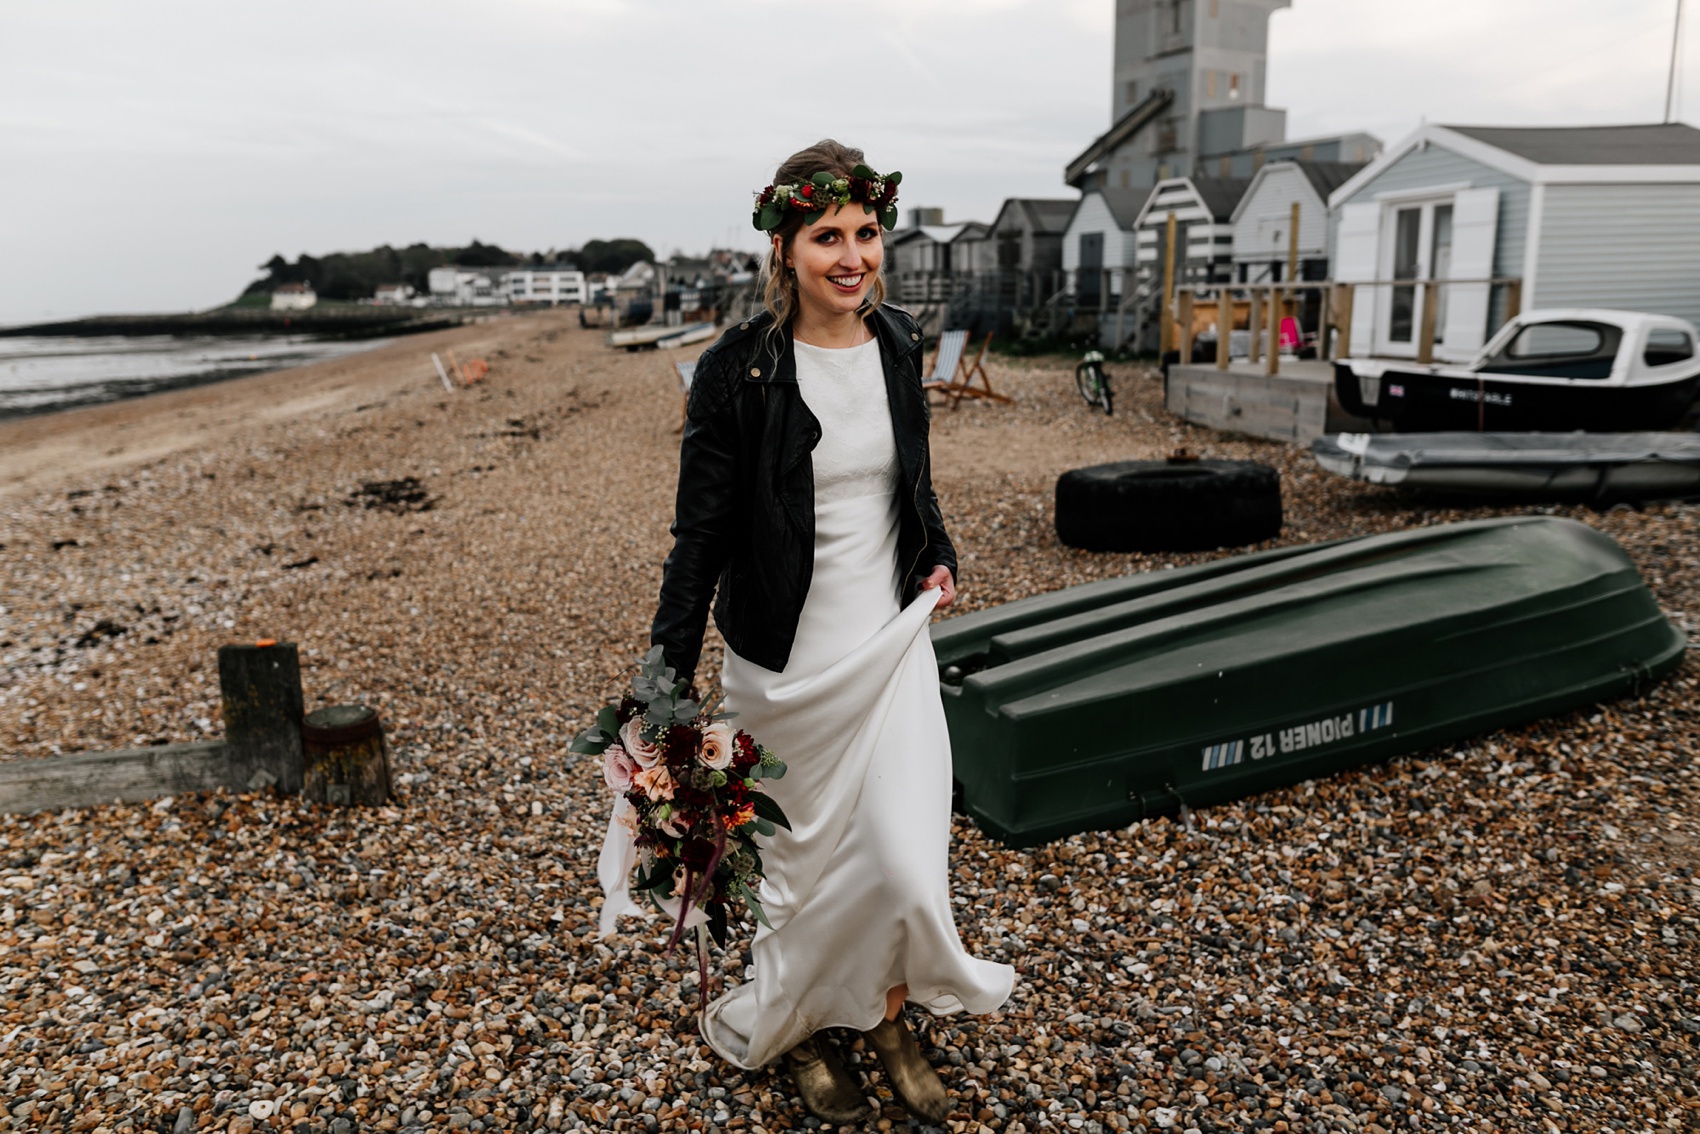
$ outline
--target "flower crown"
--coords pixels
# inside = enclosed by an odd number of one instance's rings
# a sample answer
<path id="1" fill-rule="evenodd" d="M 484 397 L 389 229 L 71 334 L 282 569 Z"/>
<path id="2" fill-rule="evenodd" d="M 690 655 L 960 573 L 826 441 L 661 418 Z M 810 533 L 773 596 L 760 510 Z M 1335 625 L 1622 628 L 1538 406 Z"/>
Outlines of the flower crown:
<path id="1" fill-rule="evenodd" d="M 877 214 L 884 229 L 895 229 L 898 217 L 896 206 L 897 188 L 902 178 L 900 171 L 881 176 L 863 164 L 856 164 L 848 177 L 836 177 L 824 171 L 816 173 L 807 181 L 784 185 L 769 185 L 757 195 L 752 217 L 753 228 L 763 232 L 771 232 L 778 228 L 792 211 L 805 213 L 804 224 L 813 225 L 830 206 L 845 206 L 853 201 L 862 203 L 866 214 Z"/>

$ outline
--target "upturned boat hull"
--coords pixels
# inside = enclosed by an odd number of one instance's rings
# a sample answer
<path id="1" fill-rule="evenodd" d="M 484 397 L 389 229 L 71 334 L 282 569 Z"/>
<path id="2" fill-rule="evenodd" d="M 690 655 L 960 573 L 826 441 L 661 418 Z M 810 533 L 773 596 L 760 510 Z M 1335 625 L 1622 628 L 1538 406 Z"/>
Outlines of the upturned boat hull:
<path id="1" fill-rule="evenodd" d="M 1219 803 L 1598 701 L 1643 686 L 1680 662 L 1686 639 L 1662 614 L 1632 564 L 1610 537 L 1568 519 L 1527 517 L 1456 524 L 1246 555 L 1181 570 L 1154 572 L 1071 588 L 938 623 L 933 632 L 958 781 L 967 811 L 987 832 L 1013 846 L 1029 845 L 1083 830 L 1111 828 L 1186 806 Z"/>

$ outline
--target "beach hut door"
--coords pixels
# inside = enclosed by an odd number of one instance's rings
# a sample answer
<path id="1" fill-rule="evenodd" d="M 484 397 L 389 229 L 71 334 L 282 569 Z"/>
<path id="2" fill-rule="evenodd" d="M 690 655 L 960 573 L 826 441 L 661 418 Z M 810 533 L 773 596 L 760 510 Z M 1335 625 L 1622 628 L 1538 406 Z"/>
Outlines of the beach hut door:
<path id="1" fill-rule="evenodd" d="M 1104 234 L 1100 232 L 1079 234 L 1079 267 L 1077 285 L 1081 308 L 1095 308 L 1101 306 L 1102 274 L 1104 259 Z"/>
<path id="2" fill-rule="evenodd" d="M 1441 279 L 1483 280 L 1493 277 L 1499 195 L 1498 188 L 1459 190 L 1452 202 L 1450 251 L 1449 262 L 1434 264 L 1434 276 Z M 1450 361 L 1467 361 L 1477 353 L 1486 341 L 1492 289 L 1490 284 L 1442 285 L 1436 325 L 1444 330 L 1437 337 L 1436 355 Z"/>

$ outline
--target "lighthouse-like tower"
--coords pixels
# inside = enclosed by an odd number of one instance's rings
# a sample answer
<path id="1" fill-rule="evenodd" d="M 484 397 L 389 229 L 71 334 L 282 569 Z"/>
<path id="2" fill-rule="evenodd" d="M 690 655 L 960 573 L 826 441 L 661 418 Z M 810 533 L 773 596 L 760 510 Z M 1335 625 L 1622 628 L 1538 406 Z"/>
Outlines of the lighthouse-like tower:
<path id="1" fill-rule="evenodd" d="M 1141 189 L 1169 176 L 1227 176 L 1238 173 L 1229 157 L 1285 140 L 1286 112 L 1264 106 L 1269 20 L 1274 11 L 1291 6 L 1291 0 L 1116 0 L 1110 129 L 1069 165 L 1065 180 L 1079 188 Z"/>

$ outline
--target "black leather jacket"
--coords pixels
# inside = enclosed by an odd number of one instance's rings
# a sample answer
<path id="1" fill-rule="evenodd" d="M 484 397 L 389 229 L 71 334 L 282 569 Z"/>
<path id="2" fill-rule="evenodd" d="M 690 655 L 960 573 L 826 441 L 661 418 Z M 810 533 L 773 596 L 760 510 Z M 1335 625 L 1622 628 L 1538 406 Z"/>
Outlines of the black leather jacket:
<path id="1" fill-rule="evenodd" d="M 732 651 L 765 668 L 781 672 L 787 663 L 812 575 L 814 552 L 814 488 L 811 452 L 821 436 L 821 425 L 799 395 L 790 326 L 770 333 L 772 316 L 765 313 L 729 330 L 699 358 L 687 405 L 671 552 L 667 557 L 651 638 L 682 679 L 694 680 L 711 600 L 716 623 Z M 900 467 L 899 602 L 906 602 L 936 565 L 958 568 L 931 483 L 927 399 L 921 385 L 922 334 L 914 318 L 899 309 L 881 305 L 867 319 L 880 345 Z"/>

